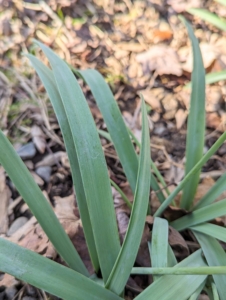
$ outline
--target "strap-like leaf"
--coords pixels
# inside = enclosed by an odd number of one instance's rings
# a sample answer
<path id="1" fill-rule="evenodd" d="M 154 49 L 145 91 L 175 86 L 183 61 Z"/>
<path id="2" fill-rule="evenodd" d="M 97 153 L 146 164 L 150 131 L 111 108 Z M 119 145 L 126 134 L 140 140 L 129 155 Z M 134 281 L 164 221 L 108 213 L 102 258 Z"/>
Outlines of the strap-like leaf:
<path id="1" fill-rule="evenodd" d="M 25 249 L 2 238 L 0 238 L 0 269 L 1 271 L 12 275 L 21 280 L 66 300 L 85 300 L 89 299 L 96 300 L 120 300 L 120 297 L 107 290 L 100 285 L 88 278 L 72 270 L 33 252 L 27 249 Z"/>
<path id="2" fill-rule="evenodd" d="M 226 215 L 226 199 L 220 201 L 204 207 L 196 210 L 174 221 L 170 224 L 172 226 L 179 231 L 183 230 L 189 227 L 209 221 L 221 216 Z"/>
<path id="3" fill-rule="evenodd" d="M 224 227 L 223 227 L 209 223 L 205 223 L 191 227 L 189 228 L 195 231 L 200 232 L 215 238 L 221 241 L 226 242 L 226 228 Z"/>
<path id="4" fill-rule="evenodd" d="M 157 210 L 154 215 L 155 217 L 160 216 L 167 207 L 173 200 L 177 194 L 178 194 L 191 178 L 210 158 L 219 148 L 223 143 L 226 139 L 226 132 L 224 132 L 219 138 L 212 146 L 208 151 L 202 158 L 192 169 L 184 178 L 176 188 L 168 197 Z"/>
<path id="5" fill-rule="evenodd" d="M 149 248 L 151 257 L 152 267 L 154 268 L 163 267 L 167 267 L 168 265 L 168 224 L 167 220 L 158 217 L 154 219 L 154 221 L 150 246 Z M 154 279 L 158 278 L 155 275 Z"/>
<path id="6" fill-rule="evenodd" d="M 93 231 L 96 246 L 100 265 L 104 281 L 106 281 L 110 274 L 120 250 L 120 245 L 117 225 L 107 167 L 104 155 L 94 121 L 90 111 L 86 100 L 78 83 L 70 69 L 65 62 L 58 57 L 53 51 L 41 43 L 37 42 L 49 60 L 52 68 L 54 76 L 67 116 L 70 126 L 76 149 L 83 185 L 85 188 L 85 193 Z"/>
<path id="7" fill-rule="evenodd" d="M 210 204 L 216 200 L 218 196 L 222 194 L 226 189 L 226 172 L 225 174 L 221 176 L 213 186 L 199 201 L 193 208 L 193 210 L 199 209 L 205 206 Z"/>
<path id="8" fill-rule="evenodd" d="M 206 279 L 207 275 L 164 275 L 159 278 L 136 298 L 136 300 L 145 300 L 149 299 L 154 300 L 187 300 Z M 203 259 L 201 250 L 198 250 L 180 263 L 171 269 L 183 267 L 198 267 L 207 266 Z"/>
<path id="9" fill-rule="evenodd" d="M 0 162 L 8 174 L 20 194 L 29 207 L 32 212 L 45 232 L 57 251 L 71 268 L 87 276 L 90 275 L 89 274 L 76 250 L 58 220 L 52 208 L 35 182 L 32 176 L 23 162 L 2 132 L 0 130 L 0 143 L 1 147 L 0 152 Z"/>
<path id="10" fill-rule="evenodd" d="M 83 226 L 85 236 L 91 259 L 94 267 L 96 271 L 98 271 L 99 265 L 97 253 L 91 223 L 87 204 L 84 189 L 80 171 L 78 161 L 77 155 L 70 127 L 64 107 L 59 93 L 56 85 L 52 71 L 33 55 L 27 55 L 38 74 L 48 94 L 52 104 L 61 129 L 65 144 L 70 164 L 74 187 L 76 192 L 76 197 Z"/>
<path id="11" fill-rule="evenodd" d="M 136 191 L 130 219 L 126 235 L 120 252 L 106 286 L 108 288 L 117 294 L 120 294 L 123 290 L 129 277 L 130 273 L 135 261 L 140 244 L 144 227 L 148 204 L 149 200 L 150 184 L 150 141 L 149 134 L 147 117 L 146 113 L 146 109 L 143 99 L 142 101 L 142 144 L 140 157 Z"/>
<path id="12" fill-rule="evenodd" d="M 193 55 L 193 61 L 192 84 L 192 90 L 190 102 L 190 111 L 188 119 L 188 125 L 186 143 L 186 154 L 185 177 L 199 161 L 202 157 L 203 153 L 205 130 L 205 71 L 202 58 L 201 52 L 199 46 L 198 41 L 193 32 L 191 25 L 184 19 L 183 19 L 186 26 L 192 43 Z M 192 177 L 185 186 L 183 190 L 183 194 L 181 202 L 181 207 L 185 209 L 190 209 L 199 182 L 199 178 L 201 169 L 192 176 Z"/>
<path id="13" fill-rule="evenodd" d="M 222 247 L 216 239 L 201 233 L 194 231 L 195 236 L 201 246 L 208 264 L 210 266 L 225 266 L 226 264 L 226 255 L 223 248 Z M 225 300 L 226 290 L 226 275 L 213 275 L 213 278 L 215 283 L 221 300 Z"/>
<path id="14" fill-rule="evenodd" d="M 206 21 L 212 24 L 218 28 L 222 30 L 226 31 L 226 20 L 223 19 L 219 17 L 215 14 L 208 11 L 208 10 L 197 8 L 189 8 L 187 11 L 191 14 L 195 16 L 199 17 L 205 21 Z"/>

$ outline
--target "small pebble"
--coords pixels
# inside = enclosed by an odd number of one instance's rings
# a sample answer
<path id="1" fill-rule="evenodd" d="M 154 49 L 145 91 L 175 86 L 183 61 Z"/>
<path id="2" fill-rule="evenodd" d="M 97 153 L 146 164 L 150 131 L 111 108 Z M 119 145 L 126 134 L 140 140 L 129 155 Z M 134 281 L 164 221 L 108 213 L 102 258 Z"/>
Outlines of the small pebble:
<path id="1" fill-rule="evenodd" d="M 10 236 L 14 233 L 28 221 L 29 220 L 25 217 L 20 217 L 16 219 L 11 225 L 7 233 L 8 236 Z"/>
<path id="2" fill-rule="evenodd" d="M 36 149 L 33 143 L 31 142 L 23 146 L 19 149 L 17 151 L 18 155 L 23 159 L 25 160 L 26 159 L 30 159 L 34 157 L 36 153 Z"/>
<path id="3" fill-rule="evenodd" d="M 7 297 L 9 300 L 13 299 L 17 292 L 18 292 L 16 288 L 17 287 L 11 286 L 5 289 L 5 293 Z"/>
<path id="4" fill-rule="evenodd" d="M 41 166 L 39 167 L 35 170 L 37 175 L 39 175 L 44 181 L 48 183 L 50 179 L 51 174 L 51 170 L 52 170 L 50 166 Z"/>

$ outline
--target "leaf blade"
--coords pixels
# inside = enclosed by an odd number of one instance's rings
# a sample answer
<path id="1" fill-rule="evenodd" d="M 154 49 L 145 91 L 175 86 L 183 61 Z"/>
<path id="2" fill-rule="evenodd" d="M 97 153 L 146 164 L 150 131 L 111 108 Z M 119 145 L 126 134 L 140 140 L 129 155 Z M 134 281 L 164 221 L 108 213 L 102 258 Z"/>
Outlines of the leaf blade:
<path id="1" fill-rule="evenodd" d="M 190 104 L 190 112 L 188 118 L 188 131 L 186 141 L 186 154 L 185 177 L 191 170 L 199 161 L 202 158 L 204 145 L 205 125 L 205 71 L 202 58 L 201 52 L 199 46 L 198 41 L 193 32 L 191 25 L 184 19 L 183 19 L 188 31 L 190 39 L 192 43 L 193 55 L 193 61 L 192 84 L 192 90 Z M 199 182 L 199 178 L 201 170 L 199 170 L 188 182 L 183 189 L 183 193 L 181 203 L 181 207 L 188 210 L 190 208 Z"/>
<path id="2" fill-rule="evenodd" d="M 120 252 L 106 286 L 108 288 L 117 294 L 120 294 L 125 286 L 136 258 L 140 243 L 144 227 L 145 221 L 149 198 L 150 184 L 150 171 L 149 167 L 150 153 L 150 141 L 149 136 L 148 125 L 144 100 L 142 100 L 142 144 L 137 182 L 137 186 L 135 194 L 135 199 L 133 205 L 130 219 L 126 235 Z"/>
<path id="3" fill-rule="evenodd" d="M 53 51 L 40 42 L 36 42 L 41 48 L 49 60 L 52 67 L 57 86 L 62 99 L 72 132 L 77 154 L 83 183 L 86 188 L 85 191 L 90 217 L 93 228 L 94 237 L 103 278 L 105 282 L 109 276 L 120 250 L 120 244 L 110 185 L 106 163 L 94 121 L 85 98 L 78 83 L 73 74 L 65 62 L 60 59 Z"/>
<path id="4" fill-rule="evenodd" d="M 81 300 L 93 299 L 100 300 L 98 299 L 106 300 L 104 299 L 118 300 L 122 298 L 105 289 L 88 278 L 72 270 L 33 252 L 27 249 L 23 248 L 0 237 L 0 270 L 4 272 L 12 275 L 19 279 L 66 300 L 74 300 L 76 294 L 76 299 Z"/>

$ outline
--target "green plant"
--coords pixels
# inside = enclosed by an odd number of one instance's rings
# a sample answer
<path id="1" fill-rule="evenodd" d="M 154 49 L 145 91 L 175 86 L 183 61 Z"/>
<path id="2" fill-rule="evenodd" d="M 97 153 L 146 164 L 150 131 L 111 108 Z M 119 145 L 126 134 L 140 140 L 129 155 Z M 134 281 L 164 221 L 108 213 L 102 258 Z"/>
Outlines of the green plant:
<path id="1" fill-rule="evenodd" d="M 142 141 L 139 158 L 132 144 L 133 134 L 129 132 L 124 123 L 118 107 L 108 86 L 100 74 L 96 70 L 74 71 L 76 75 L 81 77 L 89 86 L 106 123 L 109 133 L 104 133 L 105 137 L 112 140 L 134 195 L 130 220 L 126 236 L 122 245 L 120 245 L 115 214 L 106 164 L 95 124 L 84 96 L 78 83 L 68 65 L 46 46 L 36 41 L 49 60 L 52 70 L 47 67 L 32 54 L 27 55 L 42 81 L 51 101 L 60 125 L 70 163 L 73 181 L 86 240 L 93 266 L 96 272 L 96 276 L 90 276 L 85 266 L 59 222 L 52 209 L 40 190 L 33 180 L 29 172 L 5 136 L 0 131 L 0 161 L 21 195 L 28 205 L 59 254 L 69 267 L 65 267 L 1 238 L 0 239 L 0 270 L 65 299 L 122 299 L 125 286 L 130 274 L 154 274 L 154 282 L 135 298 L 137 299 L 168 300 L 196 299 L 204 289 L 211 299 L 224 299 L 226 290 L 226 254 L 217 239 L 225 241 L 226 229 L 207 222 L 226 213 L 226 199 L 218 203 L 213 203 L 218 195 L 226 189 L 225 174 L 198 204 L 193 207 L 193 200 L 199 181 L 199 175 L 202 167 L 226 139 L 226 131 L 203 157 L 205 126 L 205 73 L 198 43 L 189 24 L 185 21 L 192 42 L 194 57 L 194 70 L 192 76 L 192 90 L 187 139 L 185 177 L 174 191 L 166 197 L 163 193 L 159 193 L 160 208 L 155 212 L 151 239 L 148 243 L 152 264 L 151 268 L 133 268 L 140 243 L 147 213 L 151 214 L 149 203 L 150 184 L 155 191 L 159 189 L 158 179 L 165 187 L 165 183 L 150 157 L 150 145 L 146 107 L 142 99 Z M 181 206 L 189 211 L 186 215 L 169 224 L 179 230 L 187 229 L 193 232 L 201 247 L 179 264 L 168 242 L 169 225 L 167 220 L 160 216 L 181 190 L 183 191 Z M 100 269 L 102 278 L 96 277 Z M 150 172 L 150 164 L 154 172 Z"/>
<path id="2" fill-rule="evenodd" d="M 193 15 L 200 18 L 205 21 L 213 25 L 219 29 L 225 31 L 226 31 L 226 19 L 222 18 L 211 12 L 205 9 L 197 8 L 191 8 L 186 11 Z M 221 71 L 210 73 L 206 75 L 206 82 L 207 84 L 211 84 L 217 82 L 221 80 L 225 80 L 226 78 L 226 73 L 224 69 L 223 71 Z M 226 4 L 225 0 L 213 0 L 223 5 L 226 5 Z M 190 87 L 191 83 L 190 83 L 186 85 L 186 87 Z"/>

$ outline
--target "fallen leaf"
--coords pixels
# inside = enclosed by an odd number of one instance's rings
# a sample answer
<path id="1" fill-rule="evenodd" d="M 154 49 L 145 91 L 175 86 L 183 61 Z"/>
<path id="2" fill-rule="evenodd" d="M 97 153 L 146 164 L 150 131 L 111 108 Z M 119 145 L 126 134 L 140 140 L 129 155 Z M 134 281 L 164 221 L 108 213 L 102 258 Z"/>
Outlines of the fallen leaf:
<path id="1" fill-rule="evenodd" d="M 173 74 L 179 76 L 183 75 L 182 74 L 182 68 L 177 55 L 174 49 L 166 45 L 153 45 L 149 50 L 139 54 L 136 57 L 137 61 L 142 64 L 144 74 L 148 74 L 153 71 L 156 71 L 158 75 L 169 74 Z"/>
<path id="2" fill-rule="evenodd" d="M 183 124 L 184 125 L 187 118 L 188 113 L 186 113 L 188 112 L 182 109 L 178 109 L 178 110 L 175 115 L 176 125 L 176 126 L 178 130 L 182 128 Z"/>
<path id="3" fill-rule="evenodd" d="M 34 124 L 31 128 L 31 132 L 32 140 L 39 152 L 43 154 L 45 152 L 46 146 L 46 141 L 45 136 L 43 132 L 39 126 L 35 125 Z"/>
<path id="4" fill-rule="evenodd" d="M 184 0 L 167 0 L 167 4 L 171 6 L 174 10 L 175 12 L 180 13 L 187 10 L 189 8 L 196 8 L 201 6 L 201 1 L 199 0 L 188 0 L 190 1 Z"/>
<path id="5" fill-rule="evenodd" d="M 65 159 L 66 155 L 67 156 L 66 152 L 60 151 L 53 153 L 47 155 L 40 161 L 35 165 L 36 168 L 42 166 L 51 166 L 59 164 L 60 161 Z"/>

